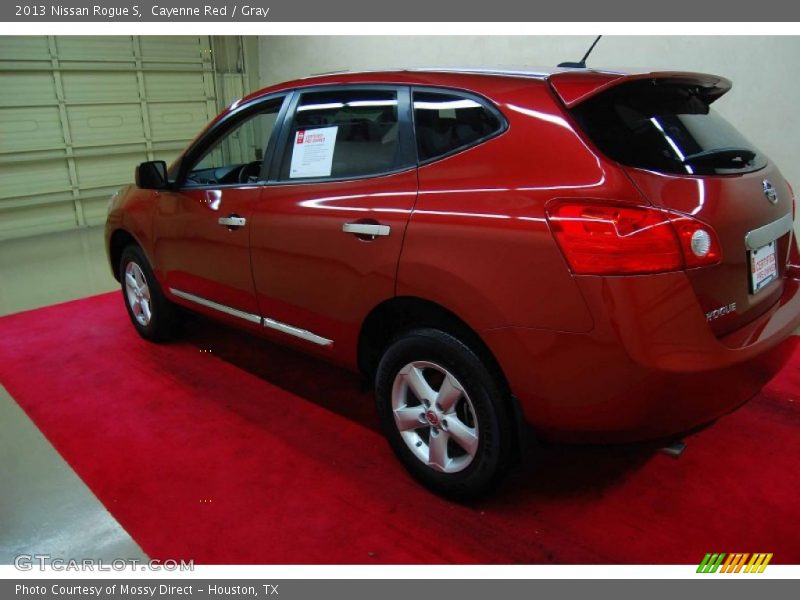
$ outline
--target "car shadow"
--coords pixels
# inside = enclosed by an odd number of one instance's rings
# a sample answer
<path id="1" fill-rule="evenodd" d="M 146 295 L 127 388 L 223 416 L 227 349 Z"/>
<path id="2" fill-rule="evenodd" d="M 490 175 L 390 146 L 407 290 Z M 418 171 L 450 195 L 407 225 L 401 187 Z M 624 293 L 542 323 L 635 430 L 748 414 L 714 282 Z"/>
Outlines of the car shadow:
<path id="1" fill-rule="evenodd" d="M 375 407 L 374 396 L 369 384 L 360 376 L 288 347 L 281 346 L 246 332 L 213 321 L 199 315 L 189 315 L 182 339 L 200 349 L 210 350 L 218 358 L 279 388 L 380 434 L 380 427 Z M 618 444 L 567 444 L 533 441 L 521 453 L 520 460 L 503 486 L 504 492 L 477 504 L 516 503 L 530 497 L 568 497 L 574 495 L 602 495 L 605 489 L 637 470 L 662 449 L 669 439 L 654 442 Z M 237 410 L 247 411 L 246 404 L 239 404 Z"/>
<path id="2" fill-rule="evenodd" d="M 244 331 L 211 320 L 199 315 L 187 315 L 181 338 L 202 350 L 211 350 L 214 356 L 271 384 L 379 433 L 380 428 L 371 391 L 363 378 L 358 375 L 288 347 L 282 346 Z"/>

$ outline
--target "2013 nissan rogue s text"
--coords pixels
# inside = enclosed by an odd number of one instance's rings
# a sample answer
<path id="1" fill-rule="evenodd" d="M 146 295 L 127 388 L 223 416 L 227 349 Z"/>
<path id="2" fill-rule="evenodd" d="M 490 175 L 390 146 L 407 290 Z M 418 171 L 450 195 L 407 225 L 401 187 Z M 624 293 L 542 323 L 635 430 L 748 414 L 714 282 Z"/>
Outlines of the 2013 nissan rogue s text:
<path id="1" fill-rule="evenodd" d="M 175 335 L 180 306 L 208 315 L 361 372 L 374 381 L 379 415 L 392 449 L 415 478 L 439 493 L 467 498 L 490 490 L 516 457 L 526 432 L 561 440 L 629 441 L 670 436 L 718 418 L 754 396 L 787 360 L 784 341 L 800 323 L 798 251 L 793 235 L 794 194 L 776 166 L 710 106 L 732 87 L 724 77 L 686 72 L 614 72 L 567 68 L 539 73 L 450 69 L 332 74 L 271 86 L 237 102 L 216 118 L 169 168 L 162 160 L 141 163 L 133 185 L 113 197 L 107 223 L 107 250 L 135 329 L 145 338 L 159 342 Z"/>

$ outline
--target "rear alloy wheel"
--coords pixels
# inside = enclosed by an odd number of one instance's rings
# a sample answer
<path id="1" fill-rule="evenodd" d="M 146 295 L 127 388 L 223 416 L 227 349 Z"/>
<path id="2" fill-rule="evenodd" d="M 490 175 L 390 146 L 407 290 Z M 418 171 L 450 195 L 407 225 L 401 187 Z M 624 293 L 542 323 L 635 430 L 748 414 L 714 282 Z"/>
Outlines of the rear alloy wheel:
<path id="1" fill-rule="evenodd" d="M 437 493 L 456 499 L 470 499 L 490 491 L 509 467 L 512 442 L 512 428 L 501 389 L 477 355 L 468 347 L 451 335 L 435 329 L 421 329 L 406 333 L 389 346 L 380 363 L 376 376 L 377 405 L 384 430 L 395 453 L 414 477 Z"/>
<path id="2" fill-rule="evenodd" d="M 455 473 L 463 470 L 471 464 L 477 452 L 479 444 L 479 430 L 474 407 L 460 382 L 445 368 L 432 362 L 416 361 L 408 364 L 399 371 L 395 379 L 392 391 L 392 407 L 395 425 L 407 447 L 419 460 L 435 470 L 445 473 Z"/>
<path id="3" fill-rule="evenodd" d="M 142 250 L 138 246 L 130 245 L 123 251 L 119 267 L 120 280 L 126 308 L 134 327 L 142 337 L 151 341 L 165 341 L 174 337 L 178 324 L 178 314 L 175 306 L 166 299 Z"/>

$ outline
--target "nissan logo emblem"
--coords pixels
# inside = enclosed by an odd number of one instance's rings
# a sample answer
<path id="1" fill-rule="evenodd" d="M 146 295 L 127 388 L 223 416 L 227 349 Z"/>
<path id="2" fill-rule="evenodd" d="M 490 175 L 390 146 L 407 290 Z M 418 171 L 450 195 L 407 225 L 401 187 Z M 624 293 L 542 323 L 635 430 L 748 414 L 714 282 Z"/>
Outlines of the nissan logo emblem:
<path id="1" fill-rule="evenodd" d="M 765 179 L 762 182 L 762 186 L 764 194 L 768 200 L 772 204 L 777 204 L 778 200 L 778 196 L 777 192 L 772 183 L 769 180 Z"/>

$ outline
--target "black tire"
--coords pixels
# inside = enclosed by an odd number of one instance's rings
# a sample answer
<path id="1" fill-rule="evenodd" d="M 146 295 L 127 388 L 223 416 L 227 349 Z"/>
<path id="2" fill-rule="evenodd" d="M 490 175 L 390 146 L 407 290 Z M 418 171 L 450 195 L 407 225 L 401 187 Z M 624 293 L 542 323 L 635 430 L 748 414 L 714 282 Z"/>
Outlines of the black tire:
<path id="1" fill-rule="evenodd" d="M 119 268 L 119 278 L 121 285 L 124 304 L 134 327 L 142 338 L 155 342 L 161 342 L 173 339 L 177 333 L 179 325 L 179 315 L 176 307 L 166 299 L 143 251 L 137 245 L 129 245 L 122 252 Z M 150 313 L 149 319 L 144 323 L 135 314 L 126 284 L 126 274 L 130 265 L 138 267 L 146 284 L 150 299 L 148 304 Z"/>
<path id="2" fill-rule="evenodd" d="M 412 476 L 432 491 L 449 498 L 461 501 L 474 499 L 493 491 L 511 464 L 514 432 L 503 388 L 495 379 L 481 360 L 470 348 L 450 334 L 434 329 L 417 329 L 401 335 L 390 344 L 381 360 L 376 373 L 376 391 L 378 412 L 384 432 L 393 450 Z M 468 463 L 457 472 L 445 472 L 429 465 L 412 450 L 412 445 L 424 454 L 427 450 L 429 460 L 432 446 L 425 443 L 426 431 L 428 443 L 433 437 L 447 432 L 449 439 L 455 430 L 446 431 L 448 415 L 440 411 L 427 421 L 429 411 L 424 411 L 423 404 L 415 405 L 416 398 L 401 381 L 408 381 L 408 375 L 400 375 L 397 399 L 411 410 L 420 410 L 420 429 L 402 435 L 396 422 L 392 396 L 398 376 L 402 370 L 407 374 L 412 363 L 420 365 L 431 364 L 432 368 L 421 367 L 418 372 L 425 373 L 433 391 L 441 391 L 442 387 L 436 387 L 435 377 L 448 377 L 435 370 L 442 367 L 457 380 L 464 393 L 456 404 L 465 415 L 464 422 L 475 422 L 478 441 L 476 451 L 472 454 L 450 441 L 445 441 L 446 455 L 462 451 L 467 458 L 458 455 L 455 460 Z"/>

